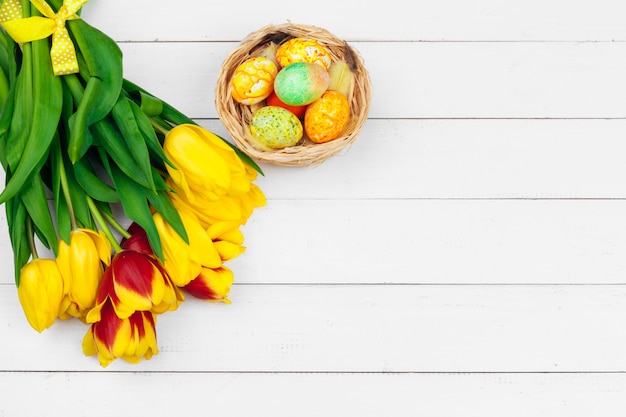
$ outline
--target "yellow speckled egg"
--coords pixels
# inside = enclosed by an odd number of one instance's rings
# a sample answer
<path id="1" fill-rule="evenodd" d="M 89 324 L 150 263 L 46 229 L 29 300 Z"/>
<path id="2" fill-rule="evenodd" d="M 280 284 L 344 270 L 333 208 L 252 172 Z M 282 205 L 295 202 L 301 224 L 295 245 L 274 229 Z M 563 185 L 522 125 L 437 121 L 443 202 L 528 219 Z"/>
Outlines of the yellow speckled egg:
<path id="1" fill-rule="evenodd" d="M 303 137 L 303 127 L 301 121 L 291 112 L 284 108 L 276 106 L 264 106 L 254 112 L 250 124 L 250 130 L 252 137 L 257 146 L 261 148 L 280 149 L 295 145 Z"/>
<path id="2" fill-rule="evenodd" d="M 272 93 L 274 80 L 278 72 L 278 68 L 274 62 L 266 57 L 254 57 L 245 61 L 236 68 L 231 79 L 231 93 L 234 100 L 242 104 L 250 105 L 258 103 L 264 100 Z"/>
<path id="3" fill-rule="evenodd" d="M 335 139 L 339 137 L 347 125 L 350 118 L 350 105 L 345 95 L 335 90 L 328 90 L 317 100 L 308 106 L 304 118 L 304 127 L 307 135 L 314 143 L 324 143 Z"/>
<path id="4" fill-rule="evenodd" d="M 276 60 L 281 67 L 285 67 L 296 62 L 307 62 L 319 64 L 327 70 L 329 69 L 332 59 L 329 50 L 321 44 L 315 39 L 296 37 L 288 40 L 278 47 L 276 54 Z"/>
<path id="5" fill-rule="evenodd" d="M 318 99 L 328 88 L 330 81 L 329 73 L 319 65 L 311 63 L 302 62 L 298 62 L 281 69 L 275 78 L 274 83 L 274 90 L 279 99 L 285 103 L 292 106 L 302 106 L 307 105 Z"/>

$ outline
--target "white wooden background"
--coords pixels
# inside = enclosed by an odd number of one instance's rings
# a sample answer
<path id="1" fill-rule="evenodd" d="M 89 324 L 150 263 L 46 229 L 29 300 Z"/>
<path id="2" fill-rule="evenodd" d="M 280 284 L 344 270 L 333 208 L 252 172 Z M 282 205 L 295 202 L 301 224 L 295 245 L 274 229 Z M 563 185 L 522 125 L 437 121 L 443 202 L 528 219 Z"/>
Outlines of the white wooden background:
<path id="1" fill-rule="evenodd" d="M 266 175 L 258 180 L 269 201 L 244 227 L 247 252 L 230 265 L 237 274 L 230 305 L 186 301 L 177 311 L 160 316 L 157 326 L 160 354 L 135 366 L 118 360 L 105 369 L 82 355 L 80 342 L 87 327 L 77 322 L 60 322 L 39 335 L 28 326 L 16 298 L 5 219 L 2 213 L 0 296 L 0 416 L 124 416 L 128 415 L 393 416 L 626 416 L 626 11 L 621 0 L 543 0 L 337 1 L 209 2 L 205 1 L 93 0 L 83 8 L 83 18 L 112 36 L 124 50 L 126 77 L 162 97 L 217 133 L 226 134 L 216 115 L 213 91 L 221 63 L 247 34 L 267 24 L 291 22 L 322 26 L 351 43 L 362 55 L 372 78 L 373 96 L 369 119 L 353 148 L 315 168 L 291 168 L 263 165 Z"/>

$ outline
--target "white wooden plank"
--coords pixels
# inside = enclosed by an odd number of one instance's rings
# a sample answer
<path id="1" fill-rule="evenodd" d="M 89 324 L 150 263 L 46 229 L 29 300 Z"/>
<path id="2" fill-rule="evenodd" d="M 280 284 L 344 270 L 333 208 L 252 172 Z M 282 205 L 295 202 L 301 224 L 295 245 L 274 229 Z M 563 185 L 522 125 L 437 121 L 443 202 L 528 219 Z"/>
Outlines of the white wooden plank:
<path id="1" fill-rule="evenodd" d="M 577 417 L 600 415 L 604 417 L 622 417 L 626 408 L 626 377 L 622 374 L 336 374 L 286 374 L 228 373 L 224 374 L 182 373 L 35 373 L 0 373 L 0 386 L 4 387 L 0 413 L 9 416 L 45 414 L 49 416 L 74 416 L 107 417 L 113 415 L 127 415 L 137 409 L 143 415 L 166 415 L 205 416 L 209 413 L 231 415 L 312 416 L 346 414 L 377 417 L 384 415 L 403 416 L 427 415 L 432 416 L 494 417 L 499 416 L 522 417 L 543 415 Z M 45 401 L 33 401 L 33 390 L 39 395 L 45 392 Z"/>
<path id="2" fill-rule="evenodd" d="M 607 284 L 624 283 L 626 263 L 626 201 L 580 200 L 317 200 L 269 200 L 267 206 L 257 210 L 243 229 L 247 251 L 227 264 L 235 271 L 237 283 L 254 283 L 299 284 L 303 283 L 398 284 Z M 13 284 L 12 258 L 8 237 L 4 231 L 0 239 L 2 264 L 8 266 L 0 276 L 0 283 Z"/>
<path id="3" fill-rule="evenodd" d="M 116 361 L 106 370 L 142 372 L 158 371 L 353 372 L 626 372 L 626 334 L 623 329 L 626 318 L 626 285 L 561 286 L 539 285 L 508 286 L 302 285 L 239 285 L 232 289 L 232 305 L 200 303 L 189 299 L 176 311 L 161 315 L 156 323 L 161 354 L 137 365 Z M 0 370 L 9 371 L 37 370 L 94 371 L 100 368 L 95 358 L 83 358 L 80 345 L 86 326 L 77 321 L 57 323 L 40 335 L 28 327 L 10 285 L 0 285 L 0 339 L 7 342 L 0 343 Z"/>
<path id="4" fill-rule="evenodd" d="M 247 251 L 231 263 L 240 283 L 514 283 L 520 284 L 545 283 L 623 283 L 626 269 L 626 227 L 626 202 L 622 201 L 418 201 L 322 200 L 318 201 L 282 200 L 269 202 L 267 207 L 258 211 L 243 229 Z"/>
<path id="5" fill-rule="evenodd" d="M 517 43 L 503 42 L 471 43 L 358 42 L 353 45 L 362 55 L 371 77 L 373 94 L 369 116 L 376 118 L 623 118 L 626 114 L 623 99 L 626 95 L 626 84 L 621 81 L 626 70 L 626 43 Z M 173 43 L 151 42 L 122 44 L 126 76 L 194 118 L 215 118 L 214 91 L 221 65 L 230 52 L 239 44 L 235 42 L 211 42 Z"/>
<path id="6" fill-rule="evenodd" d="M 608 198 L 626 198 L 624 156 L 626 152 L 626 120 L 368 120 L 356 142 L 347 150 L 316 167 L 296 168 L 262 164 L 265 175 L 256 181 L 271 199 L 436 198 Z M 226 138 L 228 133 L 218 120 L 201 120 L 202 125 Z"/>
<path id="7" fill-rule="evenodd" d="M 623 24 L 626 14 L 619 0 L 578 1 L 554 0 L 547 2 L 540 0 L 515 0 L 503 2 L 495 0 L 478 0 L 470 3 L 461 0 L 417 1 L 411 3 L 411 12 L 406 12 L 407 3 L 401 0 L 390 0 L 383 2 L 367 2 L 319 0 L 309 5 L 282 0 L 274 0 L 271 5 L 260 2 L 208 2 L 200 0 L 179 0 L 174 7 L 143 0 L 134 0 L 132 8 L 123 0 L 110 0 L 106 2 L 92 1 L 84 7 L 83 17 L 119 41 L 190 40 L 239 40 L 251 32 L 269 24 L 278 24 L 288 22 L 312 24 L 327 28 L 343 38 L 369 40 L 461 40 L 465 41 L 520 40 L 617 41 L 626 39 L 626 30 Z"/>

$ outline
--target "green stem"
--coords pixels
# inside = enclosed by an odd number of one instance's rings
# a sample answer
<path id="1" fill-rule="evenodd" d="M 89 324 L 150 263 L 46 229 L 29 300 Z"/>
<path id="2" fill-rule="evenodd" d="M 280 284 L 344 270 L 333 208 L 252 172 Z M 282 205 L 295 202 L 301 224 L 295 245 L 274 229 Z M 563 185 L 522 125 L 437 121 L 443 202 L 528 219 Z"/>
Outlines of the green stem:
<path id="1" fill-rule="evenodd" d="M 102 215 L 107 222 L 112 225 L 113 228 L 123 237 L 127 239 L 131 237 L 132 236 L 114 217 L 105 212 L 101 212 Z"/>
<path id="2" fill-rule="evenodd" d="M 87 196 L 87 200 L 91 213 L 93 217 L 96 221 L 105 235 L 112 245 L 116 252 L 122 251 L 121 247 L 112 233 L 103 216 L 101 211 L 98 208 L 91 197 Z"/>
<path id="3" fill-rule="evenodd" d="M 63 80 L 66 84 L 74 100 L 74 102 L 78 103 L 82 100 L 84 93 L 84 88 L 79 79 L 75 74 L 68 74 L 63 77 Z"/>
<path id="4" fill-rule="evenodd" d="M 160 133 L 164 136 L 166 136 L 169 132 L 169 130 L 164 127 L 160 124 L 151 118 L 149 118 L 152 126 L 153 126 L 154 130 Z"/>
<path id="5" fill-rule="evenodd" d="M 39 258 L 34 239 L 34 234 L 32 220 L 29 218 L 27 218 L 26 225 L 28 242 L 33 259 L 34 260 Z"/>
<path id="6" fill-rule="evenodd" d="M 61 187 L 68 209 L 70 217 L 70 221 L 71 229 L 75 230 L 77 227 L 76 219 L 68 182 L 67 175 L 63 161 L 62 155 L 59 155 L 60 177 L 60 183 Z"/>
<path id="7" fill-rule="evenodd" d="M 23 0 L 21 1 L 22 11 L 22 17 L 25 18 L 30 17 L 31 15 L 31 4 L 29 0 Z"/>

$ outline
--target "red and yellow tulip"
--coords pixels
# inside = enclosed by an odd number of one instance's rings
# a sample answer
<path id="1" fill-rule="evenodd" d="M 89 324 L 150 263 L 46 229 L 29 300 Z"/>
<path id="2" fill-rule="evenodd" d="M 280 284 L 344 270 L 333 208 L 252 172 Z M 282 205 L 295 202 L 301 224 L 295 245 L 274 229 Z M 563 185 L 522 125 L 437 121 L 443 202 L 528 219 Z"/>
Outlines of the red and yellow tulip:
<path id="1" fill-rule="evenodd" d="M 118 317 L 122 319 L 129 318 L 135 311 L 150 311 L 156 313 L 160 313 L 178 308 L 183 299 L 182 293 L 173 285 L 164 269 L 151 257 L 145 254 L 131 250 L 122 250 L 115 255 L 110 265 L 105 271 L 96 296 L 96 306 L 87 313 L 86 318 L 87 323 L 94 323 L 101 320 L 102 310 L 107 301 L 110 301 Z"/>
<path id="2" fill-rule="evenodd" d="M 192 296 L 201 299 L 211 301 L 221 301 L 227 303 L 231 303 L 227 297 L 234 280 L 234 275 L 232 271 L 226 267 L 223 266 L 215 269 L 207 268 L 202 268 L 201 273 L 187 285 L 183 289 Z"/>
<path id="3" fill-rule="evenodd" d="M 144 359 L 149 359 L 158 352 L 155 324 L 156 318 L 154 314 L 148 311 L 136 311 L 127 318 L 120 318 L 111 302 L 107 300 L 101 308 L 100 314 L 101 318 L 98 322 L 93 323 L 83 338 L 82 345 L 83 351 L 86 356 L 97 355 L 101 366 L 106 367 L 118 357 L 131 363 L 136 363 Z"/>

